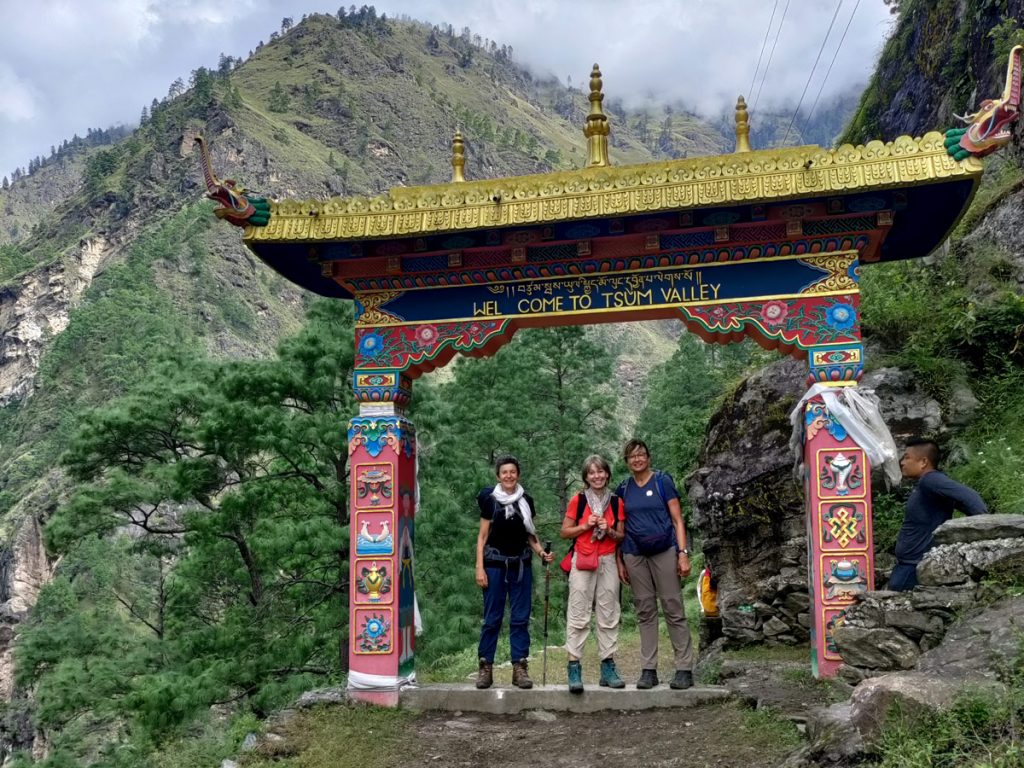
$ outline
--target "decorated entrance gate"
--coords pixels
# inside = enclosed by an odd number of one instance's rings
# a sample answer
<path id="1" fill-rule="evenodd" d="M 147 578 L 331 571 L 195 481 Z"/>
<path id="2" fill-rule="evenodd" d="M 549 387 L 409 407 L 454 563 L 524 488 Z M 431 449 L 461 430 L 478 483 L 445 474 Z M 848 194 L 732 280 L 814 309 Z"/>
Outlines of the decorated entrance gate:
<path id="1" fill-rule="evenodd" d="M 601 76 L 595 64 L 586 127 L 590 158 L 584 170 L 465 182 L 462 137 L 454 137 L 452 183 L 392 190 L 382 197 L 268 203 L 216 178 L 203 151 L 210 196 L 225 203 L 217 214 L 245 228 L 245 244 L 282 275 L 320 294 L 355 301 L 357 318 L 354 388 L 361 410 L 348 427 L 351 487 L 350 689 L 370 700 L 389 703 L 414 672 L 414 523 L 418 502 L 415 428 L 405 416 L 415 378 L 448 362 L 455 354 L 490 355 L 523 327 L 676 318 L 706 342 L 727 344 L 749 336 L 763 347 L 808 361 L 808 384 L 855 387 L 863 369 L 859 300 L 859 271 L 870 263 L 926 256 L 941 244 L 970 201 L 983 170 L 975 156 L 1006 142 L 1006 121 L 978 117 L 990 133 L 930 134 L 831 150 L 813 146 L 751 151 L 744 100 L 736 104 L 737 146 L 733 154 L 620 167 L 609 165 Z M 866 454 L 817 396 L 804 405 L 804 457 L 814 673 L 830 677 L 841 662 L 830 633 L 855 595 L 873 588 L 870 468 Z M 1003 105 L 1019 101 L 1019 51 L 1015 51 Z"/>

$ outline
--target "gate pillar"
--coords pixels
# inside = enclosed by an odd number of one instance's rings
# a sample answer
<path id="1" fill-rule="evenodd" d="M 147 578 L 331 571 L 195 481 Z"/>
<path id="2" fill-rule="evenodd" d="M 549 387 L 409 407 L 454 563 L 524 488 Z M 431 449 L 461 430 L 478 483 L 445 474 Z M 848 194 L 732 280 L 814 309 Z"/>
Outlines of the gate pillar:
<path id="1" fill-rule="evenodd" d="M 808 544 L 808 575 L 810 594 L 810 628 L 812 652 L 812 670 L 816 677 L 834 677 L 842 661 L 833 640 L 833 630 L 842 623 L 845 610 L 861 594 L 874 588 L 874 564 L 870 465 L 866 454 L 829 410 L 819 394 L 804 404 L 804 474 Z M 821 350 L 811 350 L 811 379 L 835 386 L 856 386 L 855 380 L 837 381 L 837 376 L 822 375 Z M 854 350 L 859 375 L 860 351 Z M 829 349 L 825 354 L 835 357 L 837 350 Z"/>
<path id="2" fill-rule="evenodd" d="M 409 400 L 410 382 L 401 371 L 355 371 L 356 400 L 360 400 L 360 414 L 349 422 L 348 433 L 350 485 L 349 693 L 354 698 L 378 705 L 397 706 L 400 687 L 414 680 L 415 611 L 413 566 L 414 524 L 418 495 L 415 427 L 400 410 Z"/>

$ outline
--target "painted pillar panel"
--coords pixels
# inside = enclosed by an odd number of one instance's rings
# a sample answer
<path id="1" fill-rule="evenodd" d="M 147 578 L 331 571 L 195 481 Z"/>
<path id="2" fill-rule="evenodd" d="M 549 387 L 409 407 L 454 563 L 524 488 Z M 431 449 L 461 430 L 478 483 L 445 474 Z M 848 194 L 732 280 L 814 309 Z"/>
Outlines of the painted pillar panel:
<path id="1" fill-rule="evenodd" d="M 413 542 L 416 489 L 416 446 L 413 425 L 401 415 L 383 416 L 359 416 L 350 422 L 348 433 L 351 486 L 350 501 L 350 580 L 349 633 L 350 666 L 349 687 L 353 695 L 378 704 L 394 704 L 399 686 L 414 678 Z"/>
<path id="2" fill-rule="evenodd" d="M 804 413 L 805 435 L 804 450 L 806 515 L 808 539 L 808 573 L 811 602 L 811 626 L 812 664 L 815 677 L 834 677 L 842 661 L 832 641 L 832 632 L 842 621 L 845 609 L 862 593 L 875 587 L 871 504 L 870 468 L 866 454 L 849 436 L 842 426 L 829 412 L 819 396 L 806 404 Z"/>

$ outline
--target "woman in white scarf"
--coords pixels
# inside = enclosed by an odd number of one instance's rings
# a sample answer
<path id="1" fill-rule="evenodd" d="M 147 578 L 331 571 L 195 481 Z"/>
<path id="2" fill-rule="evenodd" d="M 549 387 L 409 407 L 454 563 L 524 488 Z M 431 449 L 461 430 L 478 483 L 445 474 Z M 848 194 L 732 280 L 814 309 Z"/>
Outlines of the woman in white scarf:
<path id="1" fill-rule="evenodd" d="M 498 458 L 495 467 L 498 484 L 481 492 L 478 496 L 481 517 L 476 549 L 476 583 L 483 589 L 484 615 L 479 646 L 479 671 L 476 688 L 489 688 L 493 681 L 492 668 L 506 603 L 510 606 L 509 635 L 513 665 L 513 684 L 521 688 L 532 688 L 527 665 L 530 647 L 529 621 L 532 604 L 532 583 L 531 552 L 535 552 L 546 563 L 553 561 L 553 554 L 544 551 L 536 535 L 533 501 L 519 483 L 520 467 L 518 460 L 511 456 Z"/>

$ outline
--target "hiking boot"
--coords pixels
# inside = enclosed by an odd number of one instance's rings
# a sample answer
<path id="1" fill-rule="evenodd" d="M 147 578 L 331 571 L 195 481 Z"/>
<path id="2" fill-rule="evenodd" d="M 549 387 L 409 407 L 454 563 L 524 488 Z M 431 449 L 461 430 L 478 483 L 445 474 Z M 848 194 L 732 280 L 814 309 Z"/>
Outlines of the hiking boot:
<path id="1" fill-rule="evenodd" d="M 512 681 L 515 686 L 521 689 L 531 689 L 533 686 L 533 682 L 528 674 L 528 664 L 526 659 L 521 660 L 513 663 L 513 670 Z"/>
<path id="2" fill-rule="evenodd" d="M 580 661 L 568 661 L 567 670 L 568 688 L 570 693 L 577 694 L 582 694 L 584 690 L 582 678 L 582 669 Z"/>
<path id="3" fill-rule="evenodd" d="M 636 685 L 637 690 L 644 690 L 653 688 L 659 685 L 659 680 L 655 669 L 644 669 Z"/>
<path id="4" fill-rule="evenodd" d="M 477 689 L 488 689 L 493 683 L 493 667 L 492 663 L 487 662 L 483 659 L 480 659 L 477 679 L 475 685 Z"/>
<path id="5" fill-rule="evenodd" d="M 693 679 L 692 672 L 688 670 L 677 670 L 670 684 L 670 688 L 676 690 L 682 690 L 690 688 L 693 686 Z"/>
<path id="6" fill-rule="evenodd" d="M 601 660 L 601 668 L 599 685 L 616 689 L 621 689 L 625 687 L 625 683 L 620 677 L 617 672 L 615 664 L 612 658 Z"/>

